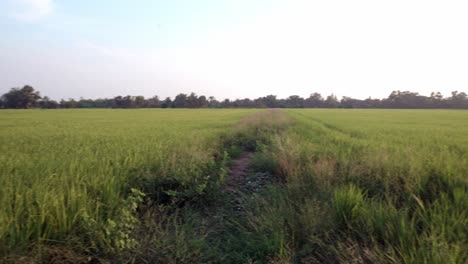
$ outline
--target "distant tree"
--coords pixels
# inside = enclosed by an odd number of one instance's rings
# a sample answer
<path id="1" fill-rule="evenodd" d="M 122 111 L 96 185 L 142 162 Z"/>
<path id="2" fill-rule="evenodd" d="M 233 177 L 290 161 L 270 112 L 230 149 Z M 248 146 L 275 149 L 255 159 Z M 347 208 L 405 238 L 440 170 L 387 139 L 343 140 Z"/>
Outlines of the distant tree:
<path id="1" fill-rule="evenodd" d="M 432 98 L 436 100 L 443 100 L 443 95 L 439 92 L 432 92 L 430 96 L 430 98 Z"/>
<path id="2" fill-rule="evenodd" d="M 441 108 L 468 109 L 468 95 L 464 92 L 453 91 L 450 97 L 444 98 L 440 92 L 433 92 L 428 96 L 424 96 L 414 92 L 406 91 L 393 91 L 387 98 L 381 99 L 375 99 L 369 98 L 362 100 L 344 96 L 339 102 L 334 94 L 327 96 L 325 100 L 319 93 L 312 93 L 308 98 L 304 99 L 297 95 L 293 95 L 283 99 L 279 99 L 274 95 L 269 95 L 253 99 L 245 98 L 232 101 L 228 99 L 219 102 L 212 96 L 207 97 L 203 95 L 198 96 L 196 93 L 184 94 L 178 94 L 173 100 L 169 97 L 160 102 L 158 95 L 146 100 L 143 96 L 117 96 L 113 98 L 95 99 L 87 99 L 81 98 L 77 101 L 70 99 L 66 100 L 62 99 L 59 103 L 45 96 L 41 98 L 40 93 L 36 91 L 30 86 L 27 85 L 22 88 L 13 88 L 8 92 L 0 96 L 0 108 L 28 108 L 32 107 L 51 108 L 136 108 L 150 107 L 153 108 L 157 107 L 166 108 L 200 108 L 204 107 L 217 108 L 263 108 L 267 107 L 272 108 L 276 107 L 297 108 L 372 108 L 397 108 L 401 109 L 410 108 Z"/>
<path id="3" fill-rule="evenodd" d="M 324 104 L 324 107 L 329 108 L 336 108 L 340 106 L 340 104 L 337 98 L 334 94 L 332 94 L 328 96 L 327 97 L 323 104 Z"/>
<path id="4" fill-rule="evenodd" d="M 393 91 L 388 98 L 384 100 L 385 106 L 391 108 L 409 108 L 407 109 L 416 108 L 430 108 L 430 100 L 428 97 L 422 96 L 417 93 L 412 92 L 408 91 Z"/>
<path id="5" fill-rule="evenodd" d="M 13 88 L 8 92 L 2 96 L 2 100 L 5 108 L 22 108 L 26 109 L 28 108 L 37 106 L 39 99 L 41 99 L 40 93 L 37 91 L 35 91 L 33 87 L 26 84 L 23 88 Z"/>
<path id="6" fill-rule="evenodd" d="M 133 102 L 133 107 L 138 108 L 142 108 L 146 107 L 146 102 L 144 96 L 134 96 L 133 98 L 132 96 Z"/>
<path id="7" fill-rule="evenodd" d="M 161 103 L 161 108 L 168 108 L 173 107 L 172 104 L 173 104 L 171 99 L 172 98 L 168 97 L 163 101 Z"/>
<path id="8" fill-rule="evenodd" d="M 95 101 L 91 99 L 87 99 L 81 98 L 80 99 L 76 104 L 76 107 L 79 108 L 95 108 L 96 106 Z"/>
<path id="9" fill-rule="evenodd" d="M 254 102 L 248 98 L 243 98 L 245 99 L 238 99 L 232 102 L 232 107 L 241 108 L 250 108 L 254 107 Z"/>
<path id="10" fill-rule="evenodd" d="M 305 100 L 301 97 L 297 95 L 291 95 L 293 96 L 289 96 L 285 101 L 284 107 L 293 108 L 303 108 L 305 105 Z"/>
<path id="11" fill-rule="evenodd" d="M 113 104 L 113 100 L 111 99 L 95 99 L 93 103 L 96 108 L 112 108 Z"/>
<path id="12" fill-rule="evenodd" d="M 55 101 L 50 99 L 49 97 L 45 96 L 38 102 L 38 106 L 43 109 L 54 109 L 59 107 L 59 103 Z"/>
<path id="13" fill-rule="evenodd" d="M 69 99 L 68 104 L 69 107 L 67 108 L 77 108 L 78 104 L 78 102 L 73 99 Z"/>
<path id="14" fill-rule="evenodd" d="M 123 108 L 135 108 L 136 106 L 135 97 L 130 95 L 128 95 L 123 98 L 123 104 L 124 104 Z"/>
<path id="15" fill-rule="evenodd" d="M 204 108 L 208 106 L 208 99 L 207 101 L 206 96 L 202 96 L 204 95 L 200 96 L 199 95 L 197 102 L 197 106 L 200 108 Z"/>
<path id="16" fill-rule="evenodd" d="M 258 98 L 255 103 L 261 107 L 275 108 L 280 107 L 280 104 L 276 96 L 277 95 L 266 95 L 268 96 Z"/>
<path id="17" fill-rule="evenodd" d="M 451 108 L 457 108 L 468 109 L 468 95 L 464 92 L 453 91 L 452 94 L 452 96 L 448 99 L 451 106 Z"/>
<path id="18" fill-rule="evenodd" d="M 194 93 L 192 92 L 186 99 L 186 107 L 191 108 L 199 108 L 198 96 Z"/>
<path id="19" fill-rule="evenodd" d="M 123 108 L 124 104 L 123 97 L 121 96 L 116 96 L 115 98 L 114 96 L 112 107 L 115 108 Z"/>
<path id="20" fill-rule="evenodd" d="M 362 102 L 364 103 L 363 108 L 382 108 L 382 101 L 378 99 L 373 99 L 370 97 L 366 99 Z"/>
<path id="21" fill-rule="evenodd" d="M 179 93 L 174 99 L 172 103 L 172 107 L 177 108 L 183 108 L 188 107 L 187 99 L 187 95 L 182 93 Z"/>
<path id="22" fill-rule="evenodd" d="M 340 103 L 340 107 L 345 108 L 360 108 L 361 106 L 361 100 L 355 99 L 354 99 L 350 97 L 343 96 Z"/>
<path id="23" fill-rule="evenodd" d="M 219 107 L 219 103 L 215 98 L 214 96 L 209 96 L 208 101 L 208 107 L 213 108 Z"/>
<path id="24" fill-rule="evenodd" d="M 220 104 L 220 107 L 223 108 L 228 108 L 232 107 L 231 103 L 229 99 L 227 99 L 223 100 Z"/>
<path id="25" fill-rule="evenodd" d="M 243 100 L 237 99 L 233 101 L 232 100 L 231 104 L 233 108 L 242 108 L 243 106 Z"/>
<path id="26" fill-rule="evenodd" d="M 440 92 L 432 92 L 429 98 L 428 99 L 429 105 L 430 103 L 430 108 L 443 108 L 445 104 L 445 102 L 443 96 Z"/>
<path id="27" fill-rule="evenodd" d="M 265 105 L 270 108 L 275 108 L 280 106 L 278 102 L 277 97 L 276 95 L 267 95 L 264 99 Z"/>
<path id="28" fill-rule="evenodd" d="M 116 96 L 114 99 L 113 106 L 113 108 L 135 108 L 136 106 L 136 98 L 137 97 L 128 95 L 124 97 L 120 96 Z M 139 99 L 140 103 L 143 102 L 144 104 L 144 97 Z"/>
<path id="29" fill-rule="evenodd" d="M 59 103 L 59 107 L 62 108 L 66 108 L 66 106 L 67 102 L 63 99 L 61 99 Z"/>
<path id="30" fill-rule="evenodd" d="M 322 107 L 324 99 L 323 98 L 320 93 L 314 93 L 310 95 L 309 98 L 305 99 L 305 107 L 311 108 L 315 108 Z"/>
<path id="31" fill-rule="evenodd" d="M 62 102 L 63 101 L 64 105 L 63 104 L 63 108 L 77 108 L 78 104 L 78 102 L 73 99 L 70 98 L 68 101 L 63 100 L 62 101 L 61 100 L 60 104 L 62 108 Z"/>
<path id="32" fill-rule="evenodd" d="M 161 107 L 161 103 L 158 96 L 156 95 L 157 96 L 153 96 L 153 97 L 146 100 L 146 107 L 151 108 L 157 108 Z"/>

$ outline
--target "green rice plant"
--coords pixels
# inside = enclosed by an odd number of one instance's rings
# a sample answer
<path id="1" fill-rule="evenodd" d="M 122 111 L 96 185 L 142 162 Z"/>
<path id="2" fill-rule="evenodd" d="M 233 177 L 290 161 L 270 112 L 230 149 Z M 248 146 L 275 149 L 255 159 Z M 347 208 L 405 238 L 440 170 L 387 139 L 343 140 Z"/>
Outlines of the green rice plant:
<path id="1" fill-rule="evenodd" d="M 37 262 L 47 262 L 47 257 L 36 254 L 44 247 L 43 253 L 55 247 L 74 250 L 80 253 L 98 256 L 110 251 L 114 256 L 127 248 L 136 247 L 133 232 L 139 224 L 133 213 L 135 204 L 133 188 L 137 188 L 147 193 L 146 197 L 150 199 L 153 194 L 145 188 L 162 179 L 173 178 L 184 187 L 183 195 L 195 197 L 208 192 L 207 178 L 220 176 L 218 170 L 222 165 L 213 163 L 214 157 L 219 152 L 221 144 L 219 137 L 245 116 L 257 110 L 170 110 L 158 109 L 112 110 L 99 109 L 89 110 L 74 110 L 42 111 L 33 110 L 0 111 L 0 181 L 0 259 L 13 255 L 36 258 Z M 33 256 L 27 256 L 29 251 Z"/>
<path id="2" fill-rule="evenodd" d="M 192 110 L 172 109 L 22 111 L 0 111 L 0 262 L 26 260 L 31 262 L 72 261 L 151 262 L 179 263 L 194 262 L 243 263 L 247 262 L 278 263 L 466 263 L 468 259 L 468 194 L 468 112 L 447 110 L 358 110 L 331 109 L 247 110 Z M 256 195 L 246 194 L 241 200 L 245 208 L 239 214 L 229 209 L 229 195 L 223 194 L 223 182 L 228 175 L 227 164 L 246 150 L 256 152 L 251 164 L 253 170 L 271 174 L 276 179 L 268 189 Z"/>
<path id="3" fill-rule="evenodd" d="M 243 218 L 236 221 L 231 221 L 230 225 L 233 230 L 226 235 L 224 240 L 227 242 L 226 249 L 229 254 L 226 258 L 227 263 L 241 263 L 250 261 L 255 262 L 255 261 L 275 263 L 290 263 L 294 258 L 294 232 L 296 223 L 290 221 L 294 210 L 281 189 L 272 186 L 265 191 L 269 196 L 257 195 L 253 196 L 245 196 L 244 200 L 246 214 Z"/>
<path id="4" fill-rule="evenodd" d="M 365 193 L 357 187 L 353 185 L 349 185 L 336 189 L 334 193 L 333 205 L 336 215 L 335 219 L 339 227 L 347 226 L 351 227 L 355 222 L 357 218 L 361 217 Z"/>
<path id="5" fill-rule="evenodd" d="M 391 263 L 444 263 L 466 263 L 467 242 L 466 215 L 468 208 L 463 201 L 468 187 L 468 165 L 466 157 L 468 150 L 468 113 L 464 111 L 416 110 L 302 110 L 287 110 L 295 118 L 295 125 L 290 128 L 286 136 L 278 140 L 273 156 L 286 183 L 287 199 L 299 208 L 311 200 L 316 200 L 332 209 L 325 211 L 324 221 L 320 224 L 315 221 L 306 221 L 298 209 L 291 218 L 299 220 L 302 232 L 296 232 L 297 250 L 302 253 L 301 260 L 324 263 L 372 262 Z M 331 218 L 335 220 L 335 227 L 325 225 Z M 317 231 L 317 225 L 324 229 Z M 311 247 L 321 248 L 313 251 Z"/>

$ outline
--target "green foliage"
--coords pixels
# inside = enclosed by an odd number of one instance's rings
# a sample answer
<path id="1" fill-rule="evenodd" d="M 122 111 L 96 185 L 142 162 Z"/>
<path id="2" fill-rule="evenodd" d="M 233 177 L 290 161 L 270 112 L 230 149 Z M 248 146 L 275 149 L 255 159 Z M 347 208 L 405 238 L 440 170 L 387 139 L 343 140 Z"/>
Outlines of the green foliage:
<path id="1" fill-rule="evenodd" d="M 250 165 L 253 170 L 259 172 L 264 172 L 272 174 L 276 173 L 277 167 L 276 161 L 273 157 L 270 149 L 262 147 L 261 150 L 260 150 L 256 153 L 251 161 Z"/>
<path id="2" fill-rule="evenodd" d="M 130 249 L 135 248 L 138 244 L 133 232 L 140 222 L 136 217 L 136 211 L 138 207 L 143 201 L 144 193 L 132 187 L 130 196 L 124 201 L 122 201 L 123 204 L 118 213 L 112 218 L 107 218 L 105 222 L 99 222 L 85 213 L 82 217 L 82 224 L 83 230 L 79 235 L 84 237 L 88 241 L 87 244 L 91 245 L 91 249 L 100 253 L 113 253 L 115 254 Z"/>
<path id="3" fill-rule="evenodd" d="M 226 172 L 223 168 L 227 158 L 220 150 L 219 134 L 227 132 L 233 124 L 253 111 L 214 110 L 64 110 L 51 112 L 28 110 L 5 110 L 0 113 L 0 183 L 2 187 L 0 198 L 0 263 L 3 256 L 14 254 L 21 256 L 30 252 L 33 247 L 52 246 L 66 247 L 79 253 L 95 255 L 111 251 L 113 256 L 137 245 L 132 233 L 136 225 L 135 211 L 141 197 L 136 189 L 143 191 L 149 200 L 154 194 L 150 189 L 157 190 L 159 183 L 172 179 L 184 188 L 178 189 L 165 189 L 166 194 L 174 196 L 176 200 L 203 201 L 217 189 L 222 177 Z"/>
<path id="4" fill-rule="evenodd" d="M 3 103 L 5 108 L 24 108 L 24 109 L 37 106 L 38 101 L 41 97 L 39 92 L 35 91 L 34 88 L 26 84 L 23 88 L 13 88 L 8 92 L 1 96 L 0 99 Z"/>
<path id="5" fill-rule="evenodd" d="M 278 138 L 273 152 L 281 173 L 285 179 L 288 191 L 284 198 L 300 206 L 310 200 L 317 200 L 322 206 L 328 204 L 333 210 L 325 209 L 324 221 L 305 221 L 300 209 L 293 213 L 292 218 L 299 222 L 297 230 L 302 230 L 295 239 L 297 247 L 294 251 L 302 262 L 346 263 L 351 260 L 361 263 L 371 262 L 388 263 L 466 263 L 468 256 L 466 249 L 468 233 L 466 213 L 468 209 L 466 198 L 468 167 L 466 156 L 468 152 L 467 128 L 468 114 L 462 111 L 356 110 L 352 111 L 336 110 L 288 110 L 296 120 L 296 124 L 284 138 Z M 325 220 L 335 224 L 327 226 Z M 319 250 L 310 250 L 314 246 Z"/>
<path id="6" fill-rule="evenodd" d="M 467 217 L 468 207 L 466 200 L 468 165 L 466 157 L 468 151 L 467 128 L 468 115 L 461 111 L 422 111 L 356 110 L 352 111 L 336 110 L 287 110 L 295 119 L 295 125 L 280 137 L 274 137 L 255 157 L 252 164 L 256 169 L 269 169 L 268 163 L 275 165 L 275 175 L 283 179 L 280 192 L 272 191 L 265 195 L 268 202 L 250 210 L 248 223 L 240 234 L 244 243 L 244 255 L 249 255 L 248 249 L 263 248 L 263 245 L 275 245 L 278 237 L 282 238 L 284 247 L 269 247 L 268 253 L 257 255 L 256 259 L 265 260 L 272 256 L 288 256 L 284 262 L 309 263 L 466 263 L 468 259 L 466 248 L 468 241 Z M 283 226 L 271 224 L 273 218 L 288 224 L 286 230 Z M 275 236 L 283 232 L 284 236 Z"/>
<path id="7" fill-rule="evenodd" d="M 283 111 L 277 110 L 271 110 L 258 112 L 255 114 L 247 116 L 234 126 L 233 130 L 223 135 L 221 139 L 224 144 L 224 148 L 230 150 L 234 149 L 234 153 L 240 149 L 242 150 L 251 152 L 258 151 L 261 146 L 271 143 L 272 137 L 273 135 L 285 130 L 291 123 L 291 120 Z"/>
<path id="8" fill-rule="evenodd" d="M 333 205 L 336 214 L 335 218 L 337 222 L 338 226 L 344 226 L 348 225 L 351 226 L 361 214 L 363 201 L 364 201 L 364 194 L 362 190 L 357 187 L 353 185 L 342 187 L 335 190 L 334 195 Z"/>
<path id="9" fill-rule="evenodd" d="M 154 263 L 250 263 L 466 263 L 468 259 L 468 194 L 468 138 L 468 114 L 462 111 L 371 110 L 287 110 L 294 122 L 283 111 L 223 110 L 103 110 L 86 111 L 68 110 L 49 112 L 25 111 L 3 111 L 0 117 L 0 187 L 0 262 L 31 257 L 38 262 L 50 262 L 53 258 L 65 262 L 92 261 L 102 258 L 115 262 Z M 239 198 L 223 191 L 223 183 L 228 174 L 227 166 L 231 160 L 246 151 L 255 151 L 251 163 L 252 175 L 274 175 L 276 181 L 259 193 L 243 193 Z M 232 204 L 241 201 L 242 211 L 232 210 Z"/>

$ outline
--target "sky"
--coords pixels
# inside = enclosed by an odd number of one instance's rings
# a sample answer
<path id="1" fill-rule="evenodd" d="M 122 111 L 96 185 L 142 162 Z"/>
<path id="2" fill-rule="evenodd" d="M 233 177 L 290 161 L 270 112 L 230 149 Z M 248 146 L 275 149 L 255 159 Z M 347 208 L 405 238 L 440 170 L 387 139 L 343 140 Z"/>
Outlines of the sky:
<path id="1" fill-rule="evenodd" d="M 284 98 L 290 95 L 308 96 L 314 92 L 359 98 L 384 98 L 394 90 L 408 90 L 427 95 L 437 90 L 448 96 L 451 91 L 468 91 L 468 1 L 443 0 L 439 1 L 394 0 L 390 1 L 370 0 L 231 0 L 138 0 L 0 0 L 0 95 L 11 89 L 28 84 L 53 99 L 113 97 L 117 95 L 133 95 L 173 97 L 177 94 L 194 92 L 201 95 L 212 95 L 219 99 L 254 98 L 271 94 Z"/>

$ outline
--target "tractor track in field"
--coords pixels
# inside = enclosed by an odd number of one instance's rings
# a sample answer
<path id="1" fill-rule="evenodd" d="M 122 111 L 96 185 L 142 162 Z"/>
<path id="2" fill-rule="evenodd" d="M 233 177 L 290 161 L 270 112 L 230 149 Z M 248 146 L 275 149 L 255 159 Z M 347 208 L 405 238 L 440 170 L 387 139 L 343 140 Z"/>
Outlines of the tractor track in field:
<path id="1" fill-rule="evenodd" d="M 247 177 L 250 173 L 250 164 L 253 157 L 255 153 L 249 152 L 243 152 L 238 158 L 234 160 L 230 168 L 230 172 L 227 177 L 225 189 L 227 192 L 234 193 L 240 191 L 242 186 L 246 180 Z"/>
<path id="2" fill-rule="evenodd" d="M 324 121 L 317 118 L 309 117 L 307 118 L 321 125 L 325 128 L 344 136 L 348 137 L 349 138 L 362 140 L 363 139 L 366 137 L 360 134 L 355 131 L 347 131 L 336 126 L 328 123 Z M 306 117 L 304 116 L 307 116 L 302 113 L 300 113 L 300 115 Z"/>
<path id="3" fill-rule="evenodd" d="M 224 191 L 229 195 L 233 210 L 240 213 L 244 212 L 245 208 L 245 198 L 261 191 L 268 183 L 272 182 L 272 175 L 265 172 L 256 172 L 251 167 L 251 163 L 256 153 L 250 152 L 244 152 L 236 159 L 234 159 L 230 167 L 230 172 L 227 177 L 225 184 Z"/>

